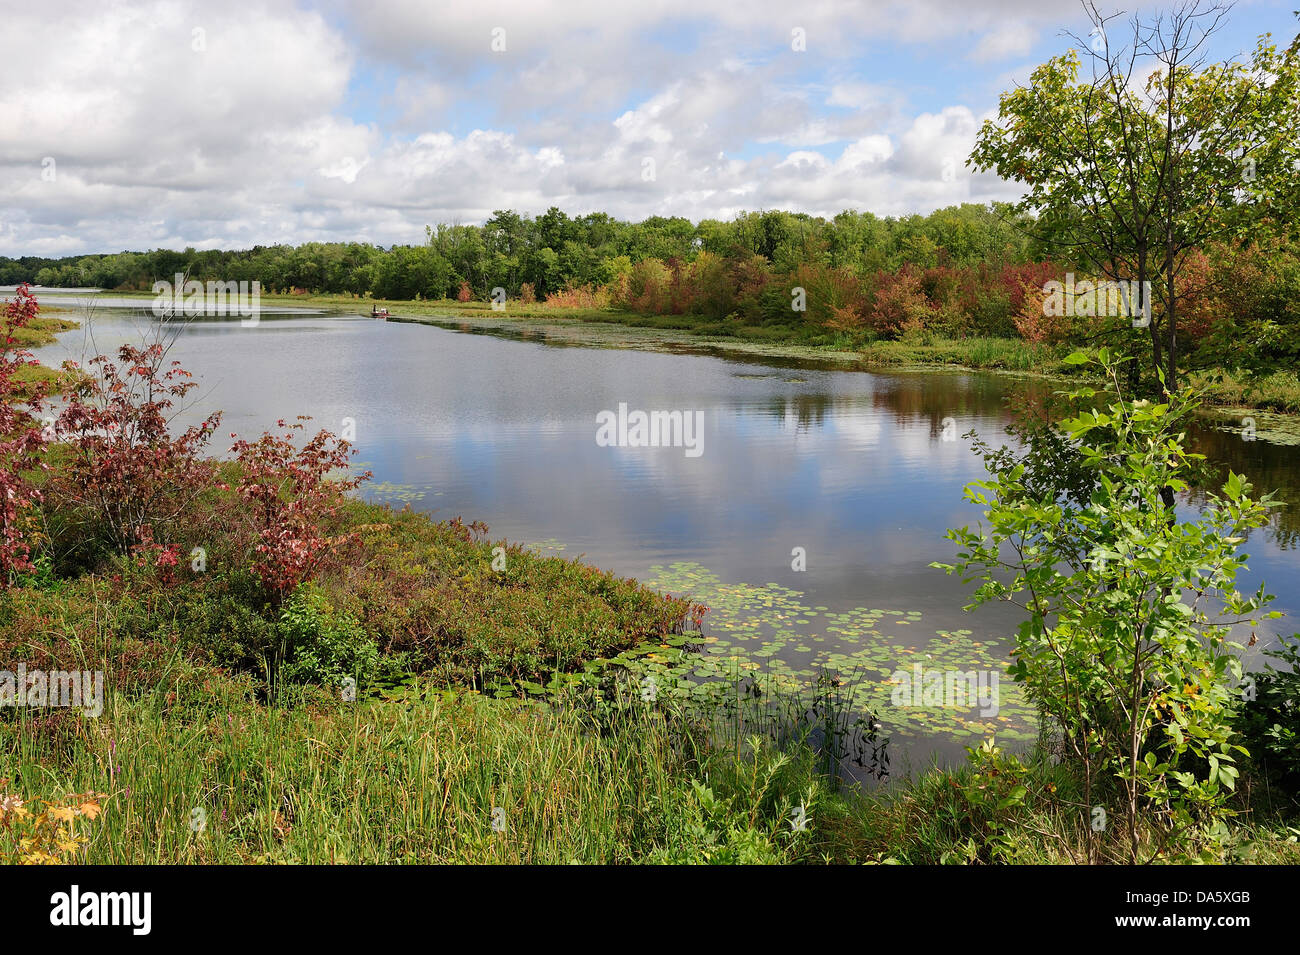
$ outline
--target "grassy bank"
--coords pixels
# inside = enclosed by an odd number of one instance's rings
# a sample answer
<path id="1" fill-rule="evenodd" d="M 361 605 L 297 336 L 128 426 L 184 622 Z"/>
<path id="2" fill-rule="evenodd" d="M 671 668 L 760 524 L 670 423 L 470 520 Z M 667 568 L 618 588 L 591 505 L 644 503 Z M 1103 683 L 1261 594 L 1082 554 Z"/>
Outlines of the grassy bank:
<path id="1" fill-rule="evenodd" d="M 1289 372 L 1281 371 L 1265 376 L 1248 376 L 1236 373 L 1198 371 L 1189 375 L 1189 385 L 1206 388 L 1208 404 L 1226 409 L 1251 409 L 1277 412 L 1288 415 L 1300 415 L 1300 372 L 1294 371 Z M 1294 419 L 1286 430 L 1293 432 L 1300 431 Z"/>
<path id="2" fill-rule="evenodd" d="M 73 709 L 0 708 L 0 796 L 59 803 L 78 793 L 102 808 L 83 847 L 65 831 L 66 856 L 93 862 L 402 861 L 621 861 L 663 833 L 662 807 L 686 758 L 668 753 L 669 731 L 580 729 L 569 717 L 483 697 L 483 690 L 549 680 L 608 655 L 669 639 L 689 620 L 691 605 L 574 561 L 542 556 L 484 536 L 487 529 L 353 501 L 334 517 L 329 532 L 350 542 L 279 607 L 247 570 L 247 557 L 225 529 L 245 505 L 229 487 L 215 487 L 171 539 L 205 548 L 203 567 L 175 565 L 146 550 L 129 556 L 87 552 L 56 530 L 67 515 L 47 514 L 55 528 L 30 572 L 0 595 L 0 669 L 103 671 L 108 697 L 98 719 Z M 0 859 L 14 862 L 36 816 L 16 817 L 13 800 L 0 805 Z M 492 838 L 493 807 L 507 807 L 510 838 Z M 195 809 L 209 813 L 205 824 L 194 829 Z M 350 680 L 356 699 L 342 702 Z"/>
<path id="3" fill-rule="evenodd" d="M 12 333 L 13 343 L 19 347 L 30 349 L 40 347 L 54 342 L 59 333 L 79 327 L 79 321 L 61 314 L 56 307 L 42 309 L 43 313 L 25 325 L 14 329 Z"/>
<path id="4" fill-rule="evenodd" d="M 12 344 L 26 350 L 54 343 L 58 334 L 79 327 L 79 321 L 60 315 L 41 314 L 25 325 L 12 329 Z M 64 390 L 72 381 L 63 371 L 46 366 L 33 364 L 24 366 L 16 370 L 13 379 L 24 393 L 33 393 L 38 386 L 43 386 L 47 393 L 55 393 Z"/>
<path id="5" fill-rule="evenodd" d="M 201 573 L 141 557 L 102 556 L 89 564 L 49 560 L 0 597 L 0 660 L 33 668 L 104 671 L 107 694 L 98 719 L 72 709 L 0 708 L 0 795 L 25 799 L 28 818 L 0 820 L 0 857 L 13 862 L 46 802 L 71 815 L 62 825 L 63 860 L 95 863 L 708 862 L 1070 863 L 1084 859 L 1092 834 L 1071 772 L 1054 762 L 981 751 L 963 768 L 923 772 L 871 793 L 843 785 L 805 731 L 766 736 L 742 707 L 710 714 L 668 698 L 650 701 L 612 669 L 593 698 L 554 678 L 589 669 L 620 650 L 642 646 L 669 650 L 691 606 L 574 561 L 538 556 L 455 521 L 438 524 L 418 514 L 353 501 L 330 529 L 356 538 L 283 608 L 269 606 L 239 560 L 198 520 L 180 542 L 208 540 L 208 564 Z M 1182 844 L 1166 853 L 1167 861 L 1297 862 L 1297 831 L 1273 813 L 1255 817 L 1249 790 L 1243 787 L 1241 823 L 1225 842 Z M 537 700 L 494 698 L 494 687 L 545 682 L 557 690 Z M 231 491 L 217 491 L 203 508 L 230 517 Z M 508 572 L 492 569 L 496 546 L 506 549 Z M 339 691 L 349 676 L 357 680 L 355 700 Z"/>
<path id="6" fill-rule="evenodd" d="M 189 558 L 175 568 L 147 554 L 128 556 L 88 554 L 58 514 L 50 519 L 56 534 L 34 570 L 0 599 L 0 657 L 26 659 L 33 668 L 76 669 L 83 658 L 101 663 L 115 685 L 152 684 L 180 661 L 257 674 L 260 698 L 271 698 L 292 681 L 337 686 L 343 677 L 355 678 L 362 692 L 402 680 L 414 672 L 435 675 L 444 684 L 480 689 L 552 679 L 556 673 L 575 672 L 594 659 L 662 641 L 689 625 L 694 607 L 688 600 L 662 596 L 635 582 L 575 561 L 537 555 L 513 543 L 486 539 L 483 528 L 454 521 L 434 523 L 422 515 L 352 500 L 331 523 L 329 534 L 349 541 L 281 606 L 276 605 L 246 566 L 250 542 L 237 543 L 222 533 L 221 523 L 238 520 L 242 504 L 230 490 L 214 491 L 173 546 L 183 555 L 203 550 L 203 570 L 195 571 Z"/>
<path id="7" fill-rule="evenodd" d="M 0 797 L 21 793 L 34 811 L 43 799 L 57 805 L 98 805 L 98 818 L 73 820 L 87 842 L 64 856 L 65 861 L 130 864 L 255 863 L 745 863 L 1070 864 L 1085 859 L 1089 841 L 1112 838 L 1090 831 L 1076 781 L 1059 765 L 986 754 L 955 770 L 934 769 L 873 793 L 844 789 L 821 772 L 816 752 L 801 742 L 786 743 L 782 752 L 763 739 L 735 748 L 718 746 L 704 732 L 636 702 L 597 722 L 576 711 L 438 692 L 425 699 L 325 702 L 279 707 L 260 703 L 246 680 L 207 672 L 200 693 L 168 678 L 152 687 L 116 693 L 98 721 L 74 714 L 6 719 L 0 726 Z M 1245 813 L 1230 840 L 1171 848 L 1164 862 L 1300 863 L 1299 829 L 1276 815 Z M 0 827 L 0 859 L 16 854 Z"/>

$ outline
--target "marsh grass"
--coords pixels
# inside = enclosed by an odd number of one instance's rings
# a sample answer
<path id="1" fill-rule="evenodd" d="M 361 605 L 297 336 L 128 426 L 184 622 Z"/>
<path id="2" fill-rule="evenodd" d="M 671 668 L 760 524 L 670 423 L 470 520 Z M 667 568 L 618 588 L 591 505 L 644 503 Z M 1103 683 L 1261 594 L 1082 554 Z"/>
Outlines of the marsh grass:
<path id="1" fill-rule="evenodd" d="M 71 793 L 104 794 L 75 861 L 124 864 L 564 863 L 881 862 L 930 864 L 1073 863 L 1083 859 L 1091 832 L 1069 771 L 1050 760 L 987 754 L 953 770 L 937 766 L 871 791 L 828 773 L 824 753 L 807 732 L 794 731 L 778 741 L 737 709 L 704 723 L 630 698 L 599 713 L 581 707 L 495 699 L 434 689 L 399 701 L 372 699 L 349 703 L 304 699 L 289 707 L 256 703 L 246 681 L 231 677 L 209 684 L 202 706 L 182 705 L 171 690 L 113 697 L 99 720 L 68 712 L 5 711 L 0 718 L 0 779 L 26 798 L 59 801 Z M 1300 862 L 1299 828 L 1243 816 L 1231 839 L 1193 861 Z M 0 833 L 0 861 L 13 855 Z M 1020 786 L 1025 796 L 1005 801 Z"/>
<path id="2" fill-rule="evenodd" d="M 246 703 L 193 718 L 159 712 L 149 701 L 118 698 L 97 721 L 86 721 L 73 732 L 59 732 L 23 716 L 3 724 L 3 761 L 13 789 L 30 794 L 85 790 L 105 793 L 103 814 L 84 855 L 90 863 L 401 862 L 472 862 L 539 863 L 628 861 L 639 849 L 664 840 L 653 810 L 677 784 L 683 761 L 662 725 L 646 721 L 595 734 L 573 717 L 532 707 L 465 698 L 438 699 L 406 705 L 378 702 L 285 709 Z M 505 831 L 493 830 L 495 808 Z"/>
<path id="3" fill-rule="evenodd" d="M 1017 339 L 981 337 L 958 339 L 933 339 L 927 343 L 915 343 L 903 341 L 881 341 L 863 347 L 863 356 L 867 363 L 882 366 L 926 366 L 933 365 L 1047 374 L 1060 374 L 1066 369 L 1059 362 L 1069 350 L 1031 344 Z"/>
<path id="4" fill-rule="evenodd" d="M 53 307 L 42 307 L 42 313 L 31 320 L 23 327 L 11 330 L 13 343 L 19 347 L 31 349 L 55 342 L 57 334 L 79 327 L 79 322 L 73 319 L 58 316 L 64 310 Z"/>
<path id="5" fill-rule="evenodd" d="M 1188 376 L 1188 385 L 1207 388 L 1206 402 L 1213 405 L 1272 410 L 1285 413 L 1300 414 L 1300 371 L 1278 371 L 1267 375 L 1252 376 L 1242 373 L 1221 373 L 1195 372 Z"/>
<path id="6" fill-rule="evenodd" d="M 0 721 L 0 777 L 29 799 L 76 791 L 103 793 L 103 811 L 77 861 L 120 864 L 192 863 L 499 863 L 764 862 L 795 861 L 807 853 L 815 837 L 791 824 L 796 806 L 814 820 L 839 787 L 822 779 L 815 750 L 791 741 L 784 752 L 757 734 L 723 743 L 718 727 L 643 705 L 633 696 L 598 713 L 576 706 L 504 701 L 431 689 L 423 699 L 316 702 L 284 707 L 257 704 L 238 681 L 230 680 L 203 710 L 169 704 L 170 693 L 115 697 L 97 721 L 66 712 L 57 720 L 20 711 Z M 753 729 L 738 720 L 731 730 Z"/>

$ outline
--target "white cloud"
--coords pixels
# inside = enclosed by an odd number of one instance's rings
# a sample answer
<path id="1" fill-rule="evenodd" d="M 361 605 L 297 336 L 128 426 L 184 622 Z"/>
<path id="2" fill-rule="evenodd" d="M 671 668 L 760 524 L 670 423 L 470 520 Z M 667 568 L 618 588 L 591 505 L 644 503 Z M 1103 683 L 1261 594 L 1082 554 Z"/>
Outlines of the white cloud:
<path id="1" fill-rule="evenodd" d="M 627 4 L 578 0 L 555 5 L 491 0 L 431 7 L 425 0 L 324 0 L 319 12 L 291 0 L 234 0 L 215 6 L 191 0 L 70 0 L 55 18 L 42 8 L 9 4 L 4 20 L 13 41 L 0 65 L 0 254 L 58 254 L 167 246 L 215 247 L 318 240 L 420 242 L 426 222 L 480 221 L 495 209 L 605 211 L 627 219 L 659 214 L 727 218 L 742 209 L 786 207 L 826 216 L 850 207 L 898 215 L 1015 194 L 1010 187 L 963 169 L 977 126 L 975 114 L 997 98 L 989 69 L 973 102 L 965 85 L 912 106 L 908 98 L 936 80 L 928 74 L 902 75 L 876 58 L 906 48 L 921 59 L 940 48 L 957 60 L 1023 56 L 1043 25 L 1078 17 L 1072 0 L 997 0 L 976 10 L 957 0 L 900 3 L 820 0 L 795 12 L 780 0 L 734 4 L 681 0 Z M 806 30 L 807 53 L 790 50 L 790 30 Z M 505 51 L 490 50 L 493 28 L 505 28 Z M 55 159 L 55 179 L 42 178 L 44 157 Z M 647 158 L 654 161 L 654 179 L 642 176 Z"/>
<path id="2" fill-rule="evenodd" d="M 878 134 L 865 137 L 851 144 L 845 148 L 837 164 L 840 168 L 851 171 L 865 164 L 873 164 L 889 158 L 894 153 L 894 147 L 888 136 Z"/>
<path id="3" fill-rule="evenodd" d="M 1010 22 L 995 27 L 983 35 L 970 57 L 977 62 L 1001 61 L 1013 57 L 1025 55 L 1032 49 L 1038 38 L 1038 31 L 1028 24 L 1021 22 Z"/>
<path id="4" fill-rule="evenodd" d="M 825 103 L 830 106 L 861 109 L 870 106 L 876 106 L 897 98 L 897 94 L 880 85 L 862 82 L 846 82 L 833 85 Z"/>

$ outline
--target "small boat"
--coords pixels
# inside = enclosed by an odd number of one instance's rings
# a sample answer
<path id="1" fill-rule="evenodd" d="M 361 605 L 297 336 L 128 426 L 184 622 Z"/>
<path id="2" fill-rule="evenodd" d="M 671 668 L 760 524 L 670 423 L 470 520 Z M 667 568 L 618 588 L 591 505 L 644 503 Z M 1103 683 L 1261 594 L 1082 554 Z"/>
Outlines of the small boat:
<path id="1" fill-rule="evenodd" d="M 372 318 L 383 319 L 387 319 L 390 315 L 388 308 L 380 308 L 372 305 Z"/>

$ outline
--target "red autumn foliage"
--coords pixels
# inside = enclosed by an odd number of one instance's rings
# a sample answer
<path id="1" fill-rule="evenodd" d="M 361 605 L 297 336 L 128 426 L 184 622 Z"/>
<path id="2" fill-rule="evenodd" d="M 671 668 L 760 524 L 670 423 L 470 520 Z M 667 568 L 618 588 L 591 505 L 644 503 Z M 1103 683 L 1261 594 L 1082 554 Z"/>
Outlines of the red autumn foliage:
<path id="1" fill-rule="evenodd" d="M 71 454 L 51 485 L 53 493 L 91 525 L 91 533 L 102 537 L 122 554 L 143 541 L 146 526 L 154 533 L 178 520 L 199 494 L 210 486 L 215 466 L 202 455 L 220 420 L 218 411 L 172 438 L 169 425 L 174 408 L 197 385 L 177 361 L 167 362 L 164 345 L 155 344 L 145 347 L 122 345 L 116 362 L 103 354 L 89 360 L 94 372 L 79 379 L 55 424 L 56 436 L 70 445 Z"/>
<path id="2" fill-rule="evenodd" d="M 278 606 L 298 584 L 310 579 L 325 557 L 351 539 L 351 535 L 329 537 L 323 525 L 344 503 L 346 493 L 370 477 L 370 472 L 352 476 L 331 478 L 332 473 L 346 468 L 354 451 L 349 443 L 322 429 L 299 449 L 292 440 L 308 418 L 301 417 L 291 425 L 278 421 L 282 434 L 265 433 L 256 442 L 238 441 L 231 447 L 241 467 L 237 493 L 250 504 L 254 522 L 253 570 Z"/>
<path id="3" fill-rule="evenodd" d="M 548 307 L 593 309 L 604 308 L 609 304 L 610 294 L 605 287 L 587 285 L 562 289 L 547 294 L 544 304 Z"/>
<path id="4" fill-rule="evenodd" d="M 657 258 L 647 258 L 635 263 L 627 280 L 627 306 L 634 311 L 646 314 L 669 314 L 672 310 L 672 269 Z"/>
<path id="5" fill-rule="evenodd" d="M 1176 280 L 1178 333 L 1190 341 L 1198 341 L 1205 337 L 1215 325 L 1217 319 L 1227 310 L 1220 296 L 1220 285 L 1210 258 L 1198 250 L 1191 250 L 1184 260 Z M 1256 278 L 1242 263 L 1243 267 L 1232 271 L 1232 279 L 1243 284 L 1249 283 Z M 1233 284 L 1225 281 L 1223 285 Z M 1220 261 L 1227 257 L 1221 256 Z"/>
<path id="6" fill-rule="evenodd" d="M 1030 262 L 1021 264 L 1003 266 L 1000 271 L 999 280 L 1009 299 L 1012 314 L 1018 314 L 1023 308 L 1028 290 L 1037 289 L 1041 291 L 1048 281 L 1063 279 L 1064 269 L 1052 262 Z"/>
<path id="7" fill-rule="evenodd" d="M 457 296 L 457 300 L 461 302 L 468 302 L 472 300 L 473 295 L 471 287 L 467 281 L 462 281 Z"/>
<path id="8" fill-rule="evenodd" d="M 763 256 L 752 254 L 736 261 L 732 268 L 731 276 L 735 291 L 735 301 L 738 312 L 752 323 L 761 320 L 764 296 L 769 286 L 774 280 L 769 263 Z"/>
<path id="9" fill-rule="evenodd" d="M 146 526 L 141 529 L 140 542 L 131 548 L 138 566 L 142 568 L 152 567 L 156 568 L 159 580 L 164 586 L 170 586 L 176 582 L 176 570 L 180 561 L 180 548 L 175 545 L 164 545 L 153 540 L 152 527 Z"/>
<path id="10" fill-rule="evenodd" d="M 1023 285 L 1019 296 L 1021 304 L 1013 319 L 1018 334 L 1027 342 L 1034 344 L 1055 344 L 1066 340 L 1070 335 L 1072 324 L 1072 318 L 1063 315 L 1049 316 L 1045 307 L 1047 293 L 1040 287 Z"/>
<path id="11" fill-rule="evenodd" d="M 0 331 L 0 586 L 7 586 L 15 574 L 31 569 L 30 546 L 25 529 L 28 512 L 41 498 L 40 492 L 23 475 L 40 467 L 40 452 L 45 442 L 42 430 L 32 416 L 41 410 L 46 391 L 40 384 L 26 387 L 14 379 L 23 367 L 37 364 L 28 351 L 16 345 L 15 333 L 29 324 L 38 315 L 39 307 L 27 284 L 22 284 L 4 307 L 4 327 Z"/>
<path id="12" fill-rule="evenodd" d="M 895 337 L 904 330 L 917 331 L 923 330 L 934 311 L 922 287 L 922 274 L 908 265 L 896 273 L 878 273 L 876 280 L 876 291 L 870 318 L 872 326 L 878 334 L 887 337 Z"/>

